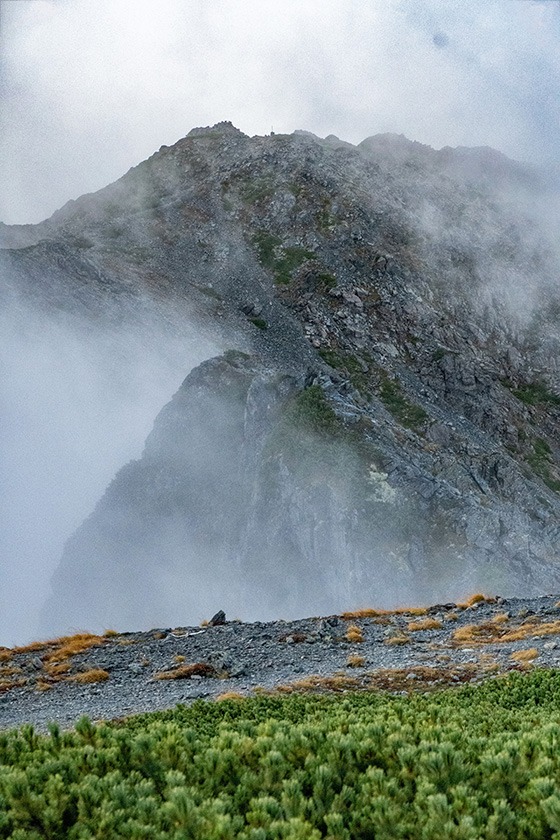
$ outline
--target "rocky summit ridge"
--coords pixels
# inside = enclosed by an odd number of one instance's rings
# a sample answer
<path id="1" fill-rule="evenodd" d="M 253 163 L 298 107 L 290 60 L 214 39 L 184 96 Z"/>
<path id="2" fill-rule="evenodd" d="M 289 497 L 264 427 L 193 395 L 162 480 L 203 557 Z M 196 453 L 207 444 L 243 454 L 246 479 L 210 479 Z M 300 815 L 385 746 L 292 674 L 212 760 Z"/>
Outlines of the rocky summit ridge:
<path id="1" fill-rule="evenodd" d="M 247 619 L 265 620 L 371 604 L 389 607 L 404 602 L 447 601 L 474 590 L 533 596 L 560 589 L 560 424 L 558 255 L 550 212 L 560 193 L 555 180 L 488 149 L 433 149 L 394 135 L 378 135 L 354 147 L 332 136 L 323 140 L 305 132 L 249 138 L 226 122 L 194 131 L 171 147 L 164 147 L 109 187 L 71 202 L 38 226 L 1 226 L 3 301 L 96 327 L 134 325 L 146 338 L 174 346 L 199 334 L 212 338 L 225 352 L 194 369 L 156 420 L 141 458 L 122 468 L 91 515 L 68 542 L 53 582 L 53 597 L 45 612 L 44 626 L 57 633 L 77 624 L 102 629 L 117 611 L 126 630 L 139 624 L 198 620 L 217 603 Z"/>

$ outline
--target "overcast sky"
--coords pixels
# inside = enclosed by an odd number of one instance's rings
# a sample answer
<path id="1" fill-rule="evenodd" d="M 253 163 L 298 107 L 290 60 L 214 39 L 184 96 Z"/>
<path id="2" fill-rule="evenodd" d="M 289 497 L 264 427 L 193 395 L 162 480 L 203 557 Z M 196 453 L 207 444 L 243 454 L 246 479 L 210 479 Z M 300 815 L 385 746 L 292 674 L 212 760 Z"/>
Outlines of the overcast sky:
<path id="1" fill-rule="evenodd" d="M 194 127 L 228 119 L 250 135 L 308 129 L 322 136 L 333 133 L 353 143 L 378 132 L 393 131 L 431 145 L 491 145 L 519 159 L 558 161 L 560 145 L 560 0 L 243 0 L 0 0 L 0 220 L 11 223 L 40 221 L 69 199 L 104 186 L 165 144 L 172 144 Z"/>

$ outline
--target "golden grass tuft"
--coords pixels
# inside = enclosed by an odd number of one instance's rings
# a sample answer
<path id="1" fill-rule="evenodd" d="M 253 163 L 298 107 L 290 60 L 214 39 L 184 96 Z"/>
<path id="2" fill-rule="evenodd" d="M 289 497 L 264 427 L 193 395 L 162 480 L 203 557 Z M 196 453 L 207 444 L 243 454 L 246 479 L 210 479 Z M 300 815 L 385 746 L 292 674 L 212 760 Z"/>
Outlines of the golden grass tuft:
<path id="1" fill-rule="evenodd" d="M 120 634 L 116 631 L 112 629 L 106 629 L 103 634 L 104 637 L 109 638 L 115 637 L 119 635 Z"/>
<path id="2" fill-rule="evenodd" d="M 358 655 L 350 655 L 347 660 L 347 667 L 356 668 L 363 667 L 366 661 L 365 657 Z"/>
<path id="3" fill-rule="evenodd" d="M 427 666 L 416 666 L 404 669 L 383 669 L 354 676 L 342 673 L 335 674 L 327 677 L 314 675 L 268 690 L 259 687 L 257 693 L 266 695 L 300 693 L 334 693 L 352 691 L 368 692 L 375 691 L 389 691 L 393 693 L 436 691 L 445 685 L 454 686 L 488 676 L 489 664 L 464 663 L 446 666 L 433 667 Z"/>
<path id="4" fill-rule="evenodd" d="M 14 647 L 12 652 L 16 654 L 23 653 L 29 653 L 40 652 L 57 643 L 57 640 L 52 640 L 48 641 L 36 641 L 24 646 L 20 646 Z"/>
<path id="5" fill-rule="evenodd" d="M 290 686 L 293 691 L 304 692 L 311 691 L 324 690 L 334 692 L 354 690 L 360 687 L 361 681 L 359 678 L 346 675 L 336 675 L 325 677 L 315 675 L 311 675 L 300 680 L 294 681 Z"/>
<path id="6" fill-rule="evenodd" d="M 520 650 L 512 653 L 510 656 L 511 659 L 517 662 L 523 663 L 532 661 L 539 656 L 538 650 L 535 648 L 529 648 L 531 649 Z"/>
<path id="7" fill-rule="evenodd" d="M 83 684 L 87 684 L 107 681 L 109 678 L 109 673 L 102 669 L 90 669 L 90 670 L 68 677 L 67 680 Z"/>
<path id="8" fill-rule="evenodd" d="M 445 616 L 445 620 L 454 622 L 458 621 L 458 616 L 456 613 L 450 612 L 452 613 L 447 613 Z"/>
<path id="9" fill-rule="evenodd" d="M 41 679 L 38 679 L 36 686 L 36 690 L 40 692 L 44 692 L 52 689 L 53 687 L 52 683 L 46 681 Z"/>
<path id="10" fill-rule="evenodd" d="M 87 633 L 83 633 L 68 637 L 62 637 L 56 641 L 56 648 L 44 658 L 47 663 L 56 662 L 67 659 L 77 654 L 85 652 L 95 646 L 102 644 L 105 639 L 101 636 Z"/>
<path id="11" fill-rule="evenodd" d="M 353 620 L 367 618 L 380 618 L 406 614 L 414 616 L 419 616 L 426 615 L 428 611 L 428 607 L 403 607 L 392 610 L 378 609 L 363 609 L 345 612 L 342 613 L 342 618 L 346 620 Z"/>
<path id="12" fill-rule="evenodd" d="M 65 636 L 49 640 L 33 642 L 28 645 L 19 647 L 13 647 L 12 654 L 31 653 L 49 651 L 42 659 L 47 662 L 59 661 L 90 649 L 91 647 L 102 644 L 106 640 L 103 636 L 87 633 L 78 633 L 71 636 Z"/>
<path id="13" fill-rule="evenodd" d="M 23 678 L 25 677 L 16 680 L 4 681 L 0 681 L 0 693 L 4 692 L 10 689 L 25 686 L 27 683 L 27 678 Z"/>
<path id="14" fill-rule="evenodd" d="M 472 595 L 463 602 L 457 602 L 456 606 L 462 609 L 466 609 L 472 607 L 476 604 L 484 602 L 489 603 L 496 603 L 496 597 L 486 596 L 481 593 L 477 593 Z"/>
<path id="15" fill-rule="evenodd" d="M 202 620 L 200 625 L 201 627 L 205 627 L 209 626 L 209 621 L 205 619 L 203 620 Z"/>
<path id="16" fill-rule="evenodd" d="M 500 613 L 495 615 L 494 615 L 491 620 L 493 623 L 498 624 L 504 624 L 508 622 L 509 622 L 510 618 L 509 617 L 506 613 Z"/>
<path id="17" fill-rule="evenodd" d="M 227 691 L 217 697 L 216 700 L 218 702 L 231 700 L 232 701 L 241 701 L 245 699 L 244 695 L 240 694 L 239 692 L 231 691 Z"/>
<path id="18" fill-rule="evenodd" d="M 0 648 L 0 663 L 9 662 L 12 657 L 13 654 L 11 650 L 6 648 Z"/>
<path id="19" fill-rule="evenodd" d="M 341 617 L 345 620 L 351 620 L 367 618 L 372 618 L 384 615 L 390 614 L 390 611 L 370 609 L 361 609 L 359 610 L 343 612 Z"/>
<path id="20" fill-rule="evenodd" d="M 434 630 L 442 628 L 442 622 L 439 620 L 431 618 L 426 618 L 422 620 L 415 622 L 410 622 L 408 625 L 408 630 L 411 632 L 426 630 Z"/>
<path id="21" fill-rule="evenodd" d="M 3 665 L 0 669 L 0 678 L 10 677 L 14 675 L 18 675 L 22 673 L 21 667 L 14 665 Z"/>
<path id="22" fill-rule="evenodd" d="M 364 639 L 363 638 L 363 634 L 361 628 L 356 625 L 351 625 L 348 629 L 346 633 L 346 638 L 349 642 L 354 643 L 362 643 Z"/>
<path id="23" fill-rule="evenodd" d="M 466 625 L 454 631 L 452 635 L 452 643 L 456 646 L 463 644 L 488 644 L 497 642 L 506 644 L 530 638 L 536 638 L 551 635 L 560 634 L 560 621 L 556 621 L 538 624 L 526 620 L 522 625 L 512 628 L 505 626 L 506 622 L 497 622 L 492 620 L 478 624 Z"/>
<path id="24" fill-rule="evenodd" d="M 185 656 L 183 655 L 178 654 L 173 657 L 173 661 L 177 664 L 180 664 L 185 662 Z"/>
<path id="25" fill-rule="evenodd" d="M 403 635 L 395 635 L 397 636 L 386 638 L 384 644 L 392 646 L 402 645 L 406 644 L 410 642 L 410 637 Z"/>
<path id="26" fill-rule="evenodd" d="M 182 666 L 170 671 L 158 672 L 153 679 L 162 680 L 191 679 L 193 676 L 210 677 L 218 676 L 216 670 L 210 665 L 206 663 L 197 663 L 187 666 Z"/>
<path id="27" fill-rule="evenodd" d="M 50 677 L 59 677 L 65 674 L 71 670 L 71 665 L 67 662 L 61 662 L 63 663 L 49 664 L 45 666 L 45 673 Z"/>

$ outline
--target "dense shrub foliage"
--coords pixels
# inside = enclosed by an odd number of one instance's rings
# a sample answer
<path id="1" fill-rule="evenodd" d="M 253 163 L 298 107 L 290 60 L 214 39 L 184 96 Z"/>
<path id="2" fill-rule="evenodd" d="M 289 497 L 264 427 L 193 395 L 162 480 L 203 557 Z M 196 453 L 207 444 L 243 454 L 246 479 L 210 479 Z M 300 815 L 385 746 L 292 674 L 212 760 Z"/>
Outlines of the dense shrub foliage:
<path id="1" fill-rule="evenodd" d="M 84 718 L 73 732 L 62 732 L 53 724 L 50 736 L 38 736 L 31 727 L 0 734 L 0 837 L 33 840 L 40 838 L 174 838 L 178 840 L 319 840 L 372 840 L 393 838 L 431 840 L 531 840 L 560 838 L 560 672 L 517 674 L 476 687 L 405 697 L 360 694 L 332 697 L 291 696 L 196 704 L 173 711 L 142 716 L 117 724 L 93 725 Z"/>

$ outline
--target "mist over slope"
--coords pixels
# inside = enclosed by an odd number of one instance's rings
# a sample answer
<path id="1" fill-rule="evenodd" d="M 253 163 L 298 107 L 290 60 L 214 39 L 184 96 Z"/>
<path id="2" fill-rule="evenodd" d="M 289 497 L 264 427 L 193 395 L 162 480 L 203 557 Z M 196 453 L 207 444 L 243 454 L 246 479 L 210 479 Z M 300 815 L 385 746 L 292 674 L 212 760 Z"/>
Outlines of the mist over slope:
<path id="1" fill-rule="evenodd" d="M 196 129 L 172 147 L 165 147 L 108 188 L 70 203 L 41 225 L 1 227 L 3 296 L 10 311 L 40 313 L 98 340 L 104 349 L 110 332 L 125 358 L 141 359 L 139 381 L 153 394 L 141 372 L 144 361 L 160 383 L 160 406 L 176 390 L 163 383 L 222 350 L 236 350 L 195 370 L 158 417 L 141 458 L 123 467 L 93 512 L 67 543 L 42 620 L 44 633 L 73 628 L 194 622 L 220 606 L 245 618 L 270 618 L 376 604 L 450 599 L 474 588 L 526 595 L 552 591 L 560 581 L 558 515 L 560 511 L 558 257 L 554 215 L 559 193 L 557 181 L 488 149 L 433 149 L 394 135 L 379 135 L 354 147 L 333 137 L 322 140 L 306 133 L 248 138 L 226 122 L 208 129 Z M 126 395 L 132 366 L 110 351 Z"/>

